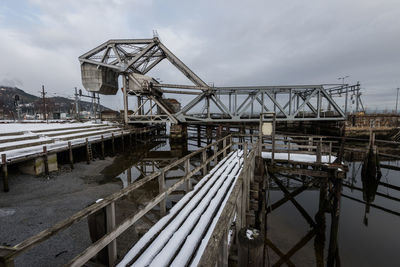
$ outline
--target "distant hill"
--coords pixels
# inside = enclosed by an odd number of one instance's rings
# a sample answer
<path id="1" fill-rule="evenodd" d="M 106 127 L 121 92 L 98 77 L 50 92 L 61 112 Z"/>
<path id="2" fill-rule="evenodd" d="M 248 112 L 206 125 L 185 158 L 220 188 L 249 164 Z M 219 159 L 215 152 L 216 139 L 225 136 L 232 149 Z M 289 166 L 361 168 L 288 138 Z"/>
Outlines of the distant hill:
<path id="1" fill-rule="evenodd" d="M 43 113 L 43 103 L 42 98 L 31 94 L 27 93 L 21 89 L 15 87 L 1 86 L 0 84 L 0 112 L 3 112 L 3 114 L 11 114 L 16 112 L 15 97 L 17 94 L 19 97 L 19 103 L 21 108 L 21 112 L 24 114 L 34 115 L 36 113 Z M 63 97 L 57 97 L 46 97 L 46 104 L 48 111 L 52 112 L 69 113 L 73 113 L 74 109 L 74 100 Z M 90 111 L 91 103 L 86 101 L 79 101 L 79 107 L 80 111 Z M 99 110 L 109 110 L 109 108 L 101 105 Z"/>

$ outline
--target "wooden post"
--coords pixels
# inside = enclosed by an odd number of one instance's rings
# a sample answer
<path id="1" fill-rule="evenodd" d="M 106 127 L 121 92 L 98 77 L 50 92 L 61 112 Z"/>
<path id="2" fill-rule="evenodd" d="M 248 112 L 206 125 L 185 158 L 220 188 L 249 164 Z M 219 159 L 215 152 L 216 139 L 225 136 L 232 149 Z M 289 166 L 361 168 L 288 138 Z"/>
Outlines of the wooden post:
<path id="1" fill-rule="evenodd" d="M 218 267 L 227 267 L 228 265 L 229 249 L 228 244 L 228 240 L 229 230 L 225 230 L 221 240 L 220 243 L 218 258 Z"/>
<path id="2" fill-rule="evenodd" d="M 164 192 L 165 192 L 165 175 L 164 171 L 161 171 L 161 173 L 158 177 L 159 188 L 159 192 L 160 194 Z M 160 216 L 164 216 L 166 213 L 166 198 L 162 200 L 161 199 L 160 206 Z"/>
<path id="3" fill-rule="evenodd" d="M 273 126 L 271 139 L 272 145 L 271 160 L 271 164 L 274 164 L 275 147 L 275 136 L 276 120 L 276 116 L 274 113 L 273 118 Z"/>
<path id="4" fill-rule="evenodd" d="M 72 146 L 70 141 L 68 141 L 69 156 L 69 160 L 71 169 L 75 168 L 74 167 L 73 162 L 73 155 Z"/>
<path id="5" fill-rule="evenodd" d="M 47 146 L 43 146 L 43 158 L 45 170 L 45 174 L 48 175 L 49 173 L 48 159 L 47 150 Z"/>
<path id="6" fill-rule="evenodd" d="M 214 149 L 213 147 L 213 152 L 214 156 L 217 154 L 218 150 L 218 145 L 216 144 L 213 145 Z M 218 157 L 215 157 L 213 163 L 214 161 L 214 166 L 216 166 L 218 162 Z"/>
<path id="7" fill-rule="evenodd" d="M 288 161 L 290 161 L 290 151 L 291 143 L 289 139 L 288 140 L 288 145 L 287 143 L 288 149 Z"/>
<path id="8" fill-rule="evenodd" d="M 124 134 L 122 130 L 121 133 L 121 137 L 122 151 L 125 151 L 124 142 Z"/>
<path id="9" fill-rule="evenodd" d="M 246 143 L 244 143 L 243 152 L 243 156 L 244 160 L 243 169 L 244 174 L 243 177 L 243 184 L 242 191 L 243 189 L 242 198 L 242 214 L 244 214 L 244 218 L 246 218 L 246 212 L 248 211 L 249 205 L 248 196 L 249 182 L 248 157 L 247 159 L 248 154 L 247 152 L 248 144 Z"/>
<path id="10" fill-rule="evenodd" d="M 111 232 L 115 227 L 116 224 L 115 219 L 115 202 L 113 202 L 106 206 L 106 223 L 107 233 Z M 117 248 L 116 239 L 115 239 L 107 246 L 108 254 L 109 266 L 115 266 L 116 261 L 117 257 Z"/>
<path id="11" fill-rule="evenodd" d="M 104 161 L 105 156 L 104 141 L 103 135 L 101 135 L 101 146 L 102 158 Z"/>
<path id="12" fill-rule="evenodd" d="M 128 184 L 132 183 L 132 170 L 130 166 L 127 170 L 127 182 Z"/>
<path id="13" fill-rule="evenodd" d="M 223 157 L 225 158 L 227 154 L 225 149 L 226 147 L 226 138 L 224 138 L 223 141 L 223 149 L 224 149 L 223 153 Z"/>
<path id="14" fill-rule="evenodd" d="M 90 150 L 89 145 L 88 138 L 86 138 L 86 154 L 87 164 L 90 164 Z"/>
<path id="15" fill-rule="evenodd" d="M 329 163 L 331 163 L 332 149 L 332 143 L 330 140 L 329 145 Z"/>
<path id="16" fill-rule="evenodd" d="M 2 160 L 2 164 L 3 180 L 3 188 L 4 192 L 8 192 L 9 191 L 8 174 L 8 170 L 6 158 L 6 154 L 2 154 L 1 156 Z"/>
<path id="17" fill-rule="evenodd" d="M 230 135 L 229 138 L 229 144 L 232 145 L 232 135 Z M 231 146 L 228 151 L 228 153 L 230 153 L 232 148 L 232 146 Z"/>
<path id="18" fill-rule="evenodd" d="M 131 148 L 132 144 L 132 135 L 130 130 L 129 135 L 129 145 Z"/>
<path id="19" fill-rule="evenodd" d="M 260 231 L 252 228 L 245 227 L 240 230 L 238 236 L 238 266 L 245 267 L 249 266 L 254 267 L 263 267 L 263 236 Z"/>
<path id="20" fill-rule="evenodd" d="M 190 172 L 190 158 L 186 159 L 184 169 L 185 167 L 185 176 L 187 176 Z M 186 178 L 186 192 L 189 192 L 192 188 L 190 178 Z"/>
<path id="21" fill-rule="evenodd" d="M 113 132 L 112 134 L 112 150 L 114 156 L 115 154 L 115 137 Z"/>
<path id="22" fill-rule="evenodd" d="M 207 158 L 207 152 L 208 151 L 204 150 L 202 152 L 202 165 L 203 163 L 204 165 L 202 169 L 202 174 L 204 177 L 207 173 L 207 164 L 204 164 L 206 162 Z"/>
<path id="23" fill-rule="evenodd" d="M 316 162 L 320 164 L 321 162 L 321 141 L 319 141 L 317 145 L 316 154 Z"/>

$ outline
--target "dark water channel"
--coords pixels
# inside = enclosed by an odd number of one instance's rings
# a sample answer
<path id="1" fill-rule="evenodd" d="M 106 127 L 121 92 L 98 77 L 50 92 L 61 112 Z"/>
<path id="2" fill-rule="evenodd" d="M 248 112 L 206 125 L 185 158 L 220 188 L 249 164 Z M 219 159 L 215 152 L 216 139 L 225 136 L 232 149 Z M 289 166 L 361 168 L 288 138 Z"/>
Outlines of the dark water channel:
<path id="1" fill-rule="evenodd" d="M 339 260 L 342 266 L 399 266 L 400 256 L 399 252 L 400 244 L 400 171 L 381 168 L 382 175 L 379 181 L 366 180 L 361 177 L 362 161 L 352 161 L 348 159 L 347 163 L 349 167 L 346 178 L 343 182 L 340 211 L 338 236 Z M 328 253 L 330 230 L 330 214 L 325 213 L 325 235 L 315 236 L 307 235 L 311 229 L 309 225 L 292 203 L 288 202 L 272 212 L 269 216 L 268 221 L 269 228 L 268 235 L 270 240 L 282 254 L 280 256 L 270 247 L 267 252 L 272 265 L 282 259 L 285 254 L 292 254 L 284 265 L 293 266 L 323 266 L 318 264 L 318 260 L 322 260 L 326 264 Z M 319 206 L 319 187 L 313 187 L 294 197 L 313 219 L 317 213 Z M 278 189 L 272 188 L 269 195 L 271 203 L 283 198 L 283 193 Z M 294 190 L 301 184 L 295 180 L 280 176 L 281 181 Z M 381 164 L 400 166 L 400 160 L 390 162 L 381 162 Z"/>

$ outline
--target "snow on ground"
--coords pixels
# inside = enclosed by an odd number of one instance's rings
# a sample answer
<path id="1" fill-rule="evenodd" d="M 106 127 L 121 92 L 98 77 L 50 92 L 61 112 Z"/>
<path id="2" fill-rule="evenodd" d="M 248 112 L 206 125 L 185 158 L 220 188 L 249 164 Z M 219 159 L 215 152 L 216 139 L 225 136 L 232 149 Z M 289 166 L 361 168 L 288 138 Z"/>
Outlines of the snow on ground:
<path id="1" fill-rule="evenodd" d="M 83 122 L 85 123 L 78 122 L 74 122 L 52 123 L 0 123 L 0 134 L 19 132 L 26 132 L 40 130 L 49 130 L 67 128 L 72 127 L 70 128 L 101 125 L 103 124 L 106 126 L 107 122 L 96 123 L 92 121 L 88 121 L 90 122 Z"/>
<path id="2" fill-rule="evenodd" d="M 305 154 L 295 153 L 291 153 L 290 156 L 290 161 L 307 162 L 312 163 L 316 162 L 316 155 Z M 274 153 L 274 159 L 279 160 L 288 160 L 288 153 Z M 324 163 L 330 163 L 334 162 L 336 158 L 335 156 L 331 156 L 331 158 L 329 162 L 329 157 L 328 155 L 324 155 L 322 156 L 321 157 L 321 162 Z M 272 152 L 262 152 L 262 157 L 266 159 L 271 159 L 272 157 Z"/>
<path id="3" fill-rule="evenodd" d="M 0 123 L 0 137 L 0 150 L 2 147 L 6 151 L 1 151 L 0 154 L 5 154 L 8 160 L 19 158 L 42 152 L 43 150 L 43 146 L 46 145 L 48 152 L 62 148 L 66 149 L 69 141 L 74 145 L 85 143 L 87 137 L 89 142 L 101 139 L 102 134 L 104 138 L 111 137 L 113 131 L 114 136 L 120 136 L 123 130 L 117 127 L 112 127 L 113 123 L 108 122 L 96 123 L 93 122 L 77 123 L 66 122 L 64 123 Z M 83 135 L 91 135 L 86 137 L 79 137 Z M 54 136 L 46 136 L 46 134 L 50 134 Z M 40 144 L 40 142 L 44 142 L 47 144 Z M 22 144 L 25 146 L 21 148 Z M 19 148 L 15 146 L 20 146 Z"/>

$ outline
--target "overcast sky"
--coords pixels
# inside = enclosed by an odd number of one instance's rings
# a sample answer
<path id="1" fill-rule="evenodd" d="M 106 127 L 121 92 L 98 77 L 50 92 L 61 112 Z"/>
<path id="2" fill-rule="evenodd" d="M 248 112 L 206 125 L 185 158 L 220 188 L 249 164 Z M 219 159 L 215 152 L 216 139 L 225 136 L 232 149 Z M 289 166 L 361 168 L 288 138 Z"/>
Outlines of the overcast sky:
<path id="1" fill-rule="evenodd" d="M 400 0 L 394 0 L 308 1 L 285 0 L 275 1 L 203 1 L 73 0 L 66 1 L 48 0 L 0 0 L 0 84 L 16 86 L 36 95 L 44 83 L 49 95 L 72 95 L 74 86 L 81 87 L 79 56 L 109 39 L 130 38 L 151 38 L 153 29 L 157 30 L 162 42 L 206 82 L 213 82 L 216 86 L 239 85 L 270 85 L 338 83 L 337 77 L 349 75 L 345 83 L 354 83 L 358 81 L 362 84 L 364 104 L 370 108 L 394 108 L 397 88 L 400 84 Z M 159 70 L 150 73 L 166 82 L 182 82 L 182 76 L 164 62 Z M 121 96 L 103 97 L 102 102 L 113 108 L 121 108 Z"/>

